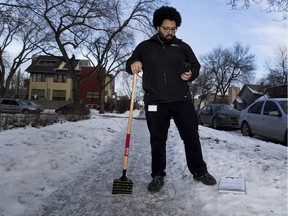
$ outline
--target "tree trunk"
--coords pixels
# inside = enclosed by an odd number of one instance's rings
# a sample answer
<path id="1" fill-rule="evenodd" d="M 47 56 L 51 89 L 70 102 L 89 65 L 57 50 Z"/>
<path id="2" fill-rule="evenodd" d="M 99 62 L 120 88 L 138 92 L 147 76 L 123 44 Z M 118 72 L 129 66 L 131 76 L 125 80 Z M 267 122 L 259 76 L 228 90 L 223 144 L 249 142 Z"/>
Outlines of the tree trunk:
<path id="1" fill-rule="evenodd" d="M 105 70 L 101 70 L 99 74 L 100 78 L 99 82 L 100 84 L 100 99 L 99 97 L 100 103 L 99 114 L 104 114 L 105 112 L 104 108 L 105 102 Z"/>
<path id="2" fill-rule="evenodd" d="M 73 97 L 74 109 L 74 113 L 77 114 L 81 114 L 80 101 L 80 90 L 79 86 L 80 86 L 79 82 L 77 80 L 73 80 Z"/>

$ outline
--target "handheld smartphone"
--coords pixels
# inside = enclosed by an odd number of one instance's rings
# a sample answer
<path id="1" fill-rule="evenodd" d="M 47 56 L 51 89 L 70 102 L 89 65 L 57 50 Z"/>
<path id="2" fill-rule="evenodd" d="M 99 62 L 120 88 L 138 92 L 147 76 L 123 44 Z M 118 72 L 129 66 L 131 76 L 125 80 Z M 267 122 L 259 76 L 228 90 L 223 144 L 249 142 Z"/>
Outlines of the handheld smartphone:
<path id="1" fill-rule="evenodd" d="M 186 62 L 183 62 L 182 65 L 182 73 L 187 72 L 190 70 L 191 70 L 191 64 Z"/>

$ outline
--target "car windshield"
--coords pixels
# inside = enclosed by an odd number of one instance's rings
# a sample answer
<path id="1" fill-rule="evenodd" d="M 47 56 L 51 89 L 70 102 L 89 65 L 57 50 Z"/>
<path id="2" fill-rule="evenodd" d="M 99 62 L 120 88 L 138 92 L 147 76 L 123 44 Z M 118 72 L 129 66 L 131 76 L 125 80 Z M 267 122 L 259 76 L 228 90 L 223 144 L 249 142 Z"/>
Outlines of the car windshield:
<path id="1" fill-rule="evenodd" d="M 215 109 L 215 111 L 229 111 L 234 110 L 234 108 L 228 105 L 220 105 L 222 106 L 217 106 Z"/>
<path id="2" fill-rule="evenodd" d="M 279 103 L 285 113 L 287 114 L 287 108 L 288 110 L 287 105 L 287 101 L 279 101 Z"/>
<path id="3" fill-rule="evenodd" d="M 18 100 L 19 104 L 23 105 L 27 105 L 25 106 L 29 105 L 24 101 L 22 100 Z"/>

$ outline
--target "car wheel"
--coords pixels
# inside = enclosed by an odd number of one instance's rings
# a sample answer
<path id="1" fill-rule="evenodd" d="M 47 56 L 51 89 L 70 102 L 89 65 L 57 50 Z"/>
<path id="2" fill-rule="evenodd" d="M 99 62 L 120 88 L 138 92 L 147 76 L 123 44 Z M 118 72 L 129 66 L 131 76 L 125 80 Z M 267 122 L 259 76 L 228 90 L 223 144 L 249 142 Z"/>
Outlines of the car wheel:
<path id="1" fill-rule="evenodd" d="M 247 122 L 243 122 L 241 126 L 241 132 L 243 136 L 248 136 L 252 137 L 253 135 L 251 132 L 250 126 L 249 126 Z"/>
<path id="2" fill-rule="evenodd" d="M 212 128 L 214 129 L 218 129 L 218 124 L 216 119 L 214 118 L 212 121 Z"/>
<path id="3" fill-rule="evenodd" d="M 23 110 L 22 113 L 25 114 L 29 114 L 29 110 Z"/>

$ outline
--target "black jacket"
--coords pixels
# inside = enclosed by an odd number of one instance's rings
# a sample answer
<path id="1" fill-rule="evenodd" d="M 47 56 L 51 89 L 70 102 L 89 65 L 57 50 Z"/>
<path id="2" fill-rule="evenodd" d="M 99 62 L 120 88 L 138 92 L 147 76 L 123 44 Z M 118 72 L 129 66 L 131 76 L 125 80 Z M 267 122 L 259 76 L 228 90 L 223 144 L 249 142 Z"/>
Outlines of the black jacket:
<path id="1" fill-rule="evenodd" d="M 170 102 L 187 100 L 191 100 L 191 95 L 189 89 L 188 83 L 194 80 L 199 74 L 200 65 L 190 46 L 176 37 L 171 45 L 166 45 L 161 42 L 157 34 L 148 40 L 142 42 L 137 46 L 132 55 L 126 62 L 126 71 L 131 74 L 131 64 L 136 61 L 141 61 L 143 65 L 143 88 L 145 92 L 144 99 L 144 103 L 153 103 Z M 184 72 L 183 63 L 191 63 L 192 78 L 188 81 L 183 81 L 180 76 Z"/>

